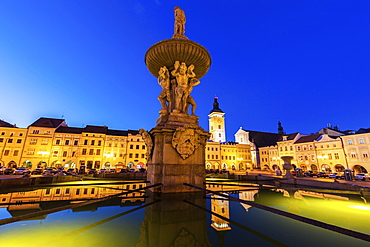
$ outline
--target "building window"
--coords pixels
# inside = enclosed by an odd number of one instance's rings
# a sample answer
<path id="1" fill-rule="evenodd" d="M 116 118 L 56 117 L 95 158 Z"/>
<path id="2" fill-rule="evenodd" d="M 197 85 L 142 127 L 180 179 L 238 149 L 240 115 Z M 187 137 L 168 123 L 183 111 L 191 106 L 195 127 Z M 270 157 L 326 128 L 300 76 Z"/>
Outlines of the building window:
<path id="1" fill-rule="evenodd" d="M 133 154 L 131 152 L 129 155 L 129 158 L 132 158 L 133 156 Z"/>
<path id="2" fill-rule="evenodd" d="M 359 139 L 359 143 L 362 144 L 364 144 L 364 139 Z"/>
<path id="3" fill-rule="evenodd" d="M 69 145 L 70 141 L 71 140 L 65 140 L 65 145 Z"/>
<path id="4" fill-rule="evenodd" d="M 30 142 L 31 145 L 33 145 L 37 144 L 37 139 L 31 139 Z"/>
<path id="5" fill-rule="evenodd" d="M 96 155 L 100 155 L 101 151 L 102 150 L 98 149 L 96 151 Z"/>
<path id="6" fill-rule="evenodd" d="M 8 139 L 8 143 L 13 143 L 13 139 Z"/>
<path id="7" fill-rule="evenodd" d="M 78 144 L 78 140 L 75 140 L 74 143 L 75 146 L 79 145 Z"/>
<path id="8" fill-rule="evenodd" d="M 293 146 L 290 146 L 290 151 L 293 151 Z"/>
<path id="9" fill-rule="evenodd" d="M 138 158 L 139 156 L 139 154 L 135 154 L 135 158 Z"/>
<path id="10" fill-rule="evenodd" d="M 351 157 L 354 158 L 356 158 L 356 153 L 351 153 Z"/>
<path id="11" fill-rule="evenodd" d="M 333 144 L 333 147 L 336 147 L 336 144 Z"/>
<path id="12" fill-rule="evenodd" d="M 210 155 L 208 153 L 207 158 L 208 159 L 210 159 Z"/>
<path id="13" fill-rule="evenodd" d="M 101 146 L 101 140 L 98 140 L 98 146 Z"/>
<path id="14" fill-rule="evenodd" d="M 27 152 L 28 155 L 34 155 L 35 149 L 29 149 Z"/>
<path id="15" fill-rule="evenodd" d="M 339 159 L 339 154 L 338 153 L 334 153 L 334 155 L 335 159 Z"/>
<path id="16" fill-rule="evenodd" d="M 144 145 L 142 145 L 142 149 L 145 149 L 146 146 Z"/>
<path id="17" fill-rule="evenodd" d="M 84 140 L 84 145 L 88 145 L 88 140 Z"/>
<path id="18" fill-rule="evenodd" d="M 328 155 L 328 159 L 331 160 L 332 158 L 332 154 L 330 152 Z"/>
<path id="19" fill-rule="evenodd" d="M 14 150 L 13 155 L 14 156 L 18 156 L 19 150 Z"/>
<path id="20" fill-rule="evenodd" d="M 306 145 L 304 145 L 303 148 L 304 151 L 308 150 L 307 149 Z"/>
<path id="21" fill-rule="evenodd" d="M 10 151 L 11 150 L 5 150 L 4 152 L 4 156 L 8 156 Z"/>
<path id="22" fill-rule="evenodd" d="M 61 140 L 57 139 L 56 141 L 56 145 L 60 145 Z"/>
<path id="23" fill-rule="evenodd" d="M 73 151 L 72 153 L 72 157 L 75 157 L 76 153 L 76 151 Z"/>
<path id="24" fill-rule="evenodd" d="M 353 145 L 352 140 L 348 140 L 348 145 L 352 145 L 352 143 Z"/>
<path id="25" fill-rule="evenodd" d="M 89 151 L 89 155 L 93 155 L 94 153 L 94 149 L 90 149 Z"/>
<path id="26" fill-rule="evenodd" d="M 84 148 L 83 150 L 82 148 L 82 155 L 86 155 L 87 151 L 88 150 Z"/>
<path id="27" fill-rule="evenodd" d="M 67 157 L 67 151 L 63 151 L 63 157 Z"/>
<path id="28" fill-rule="evenodd" d="M 285 147 L 285 151 L 288 151 L 288 149 L 286 145 Z"/>
<path id="29" fill-rule="evenodd" d="M 221 137 L 221 133 L 219 133 L 219 137 Z"/>
<path id="30" fill-rule="evenodd" d="M 53 157 L 57 157 L 58 153 L 58 151 L 54 151 L 53 153 Z"/>
<path id="31" fill-rule="evenodd" d="M 130 145 L 130 149 L 133 149 L 133 145 Z"/>
<path id="32" fill-rule="evenodd" d="M 297 146 L 297 151 L 301 151 L 301 147 L 299 146 Z"/>
<path id="33" fill-rule="evenodd" d="M 139 149 L 139 145 L 136 145 L 136 149 Z"/>
<path id="34" fill-rule="evenodd" d="M 41 145 L 47 145 L 48 143 L 48 139 L 42 139 L 42 141 Z"/>
<path id="35" fill-rule="evenodd" d="M 4 138 L 0 138 L 0 142 L 3 142 Z"/>
<path id="36" fill-rule="evenodd" d="M 91 140 L 91 145 L 95 145 L 95 140 Z"/>
<path id="37" fill-rule="evenodd" d="M 5 132 L 2 132 L 1 135 L 5 135 Z"/>
<path id="38" fill-rule="evenodd" d="M 309 150 L 313 150 L 313 145 L 309 145 Z"/>
<path id="39" fill-rule="evenodd" d="M 367 153 L 363 153 L 363 158 L 368 158 L 368 154 Z"/>
<path id="40" fill-rule="evenodd" d="M 218 129 L 221 129 L 221 125 L 218 125 Z"/>
<path id="41" fill-rule="evenodd" d="M 39 134 L 39 130 L 33 130 L 33 133 L 31 134 Z"/>
<path id="42" fill-rule="evenodd" d="M 17 139 L 17 143 L 22 143 L 22 139 Z"/>

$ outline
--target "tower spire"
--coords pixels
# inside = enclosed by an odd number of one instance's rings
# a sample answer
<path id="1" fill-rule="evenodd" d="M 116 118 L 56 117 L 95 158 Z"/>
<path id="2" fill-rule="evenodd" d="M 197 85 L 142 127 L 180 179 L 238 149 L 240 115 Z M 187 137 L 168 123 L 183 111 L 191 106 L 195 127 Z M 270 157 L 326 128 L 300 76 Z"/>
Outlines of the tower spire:
<path id="1" fill-rule="evenodd" d="M 225 113 L 219 108 L 218 97 L 214 97 L 213 109 L 210 111 L 210 113 L 215 112 Z"/>
<path id="2" fill-rule="evenodd" d="M 285 135 L 285 132 L 279 119 L 278 121 L 278 134 Z"/>

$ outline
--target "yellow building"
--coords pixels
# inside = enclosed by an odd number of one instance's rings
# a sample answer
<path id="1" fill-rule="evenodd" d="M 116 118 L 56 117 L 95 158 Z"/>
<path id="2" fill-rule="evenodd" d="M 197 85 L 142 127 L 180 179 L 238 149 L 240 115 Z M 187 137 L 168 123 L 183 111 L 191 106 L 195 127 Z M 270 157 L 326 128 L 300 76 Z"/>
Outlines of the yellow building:
<path id="1" fill-rule="evenodd" d="M 7 167 L 23 167 L 36 168 L 57 167 L 84 169 L 112 169 L 129 168 L 138 169 L 146 166 L 146 147 L 141 136 L 137 130 L 130 130 L 126 131 L 118 130 L 112 130 L 105 126 L 96 126 L 88 125 L 84 128 L 68 127 L 64 119 L 44 118 L 40 118 L 33 123 L 26 129 L 17 128 L 4 122 L 0 128 L 0 134 L 5 137 L 0 140 L 1 156 L 0 158 L 1 164 Z"/>
<path id="2" fill-rule="evenodd" d="M 4 164 L 7 164 L 7 167 L 17 167 L 21 162 L 21 158 L 24 147 L 25 141 L 27 134 L 27 129 L 22 128 L 18 128 L 14 125 L 12 125 L 4 121 L 0 120 L 0 166 L 4 166 Z"/>
<path id="3" fill-rule="evenodd" d="M 361 129 L 354 134 L 346 135 L 341 136 L 345 157 L 347 157 L 347 162 L 349 169 L 355 170 L 355 173 L 366 173 L 370 172 L 370 129 Z"/>

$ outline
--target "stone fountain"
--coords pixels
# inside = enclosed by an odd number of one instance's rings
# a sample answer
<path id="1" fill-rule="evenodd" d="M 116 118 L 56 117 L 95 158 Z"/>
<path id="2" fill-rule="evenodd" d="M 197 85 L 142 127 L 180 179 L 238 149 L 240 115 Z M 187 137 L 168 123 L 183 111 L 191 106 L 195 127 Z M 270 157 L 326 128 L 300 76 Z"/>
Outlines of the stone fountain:
<path id="1" fill-rule="evenodd" d="M 168 193 L 189 192 L 195 192 L 198 190 L 182 184 L 187 183 L 200 187 L 204 187 L 205 177 L 205 150 L 206 142 L 209 138 L 209 133 L 200 127 L 195 112 L 197 104 L 191 94 L 194 87 L 200 83 L 199 79 L 206 74 L 211 64 L 211 57 L 207 50 L 199 44 L 188 39 L 185 35 L 185 24 L 186 20 L 184 11 L 175 6 L 175 26 L 174 34 L 171 39 L 163 40 L 151 46 L 145 54 L 145 63 L 152 75 L 156 77 L 161 89 L 158 97 L 161 107 L 155 127 L 148 131 L 140 130 L 147 147 L 147 155 L 148 163 L 147 178 L 151 185 L 161 183 L 162 187 L 155 187 L 150 190 L 154 192 Z"/>

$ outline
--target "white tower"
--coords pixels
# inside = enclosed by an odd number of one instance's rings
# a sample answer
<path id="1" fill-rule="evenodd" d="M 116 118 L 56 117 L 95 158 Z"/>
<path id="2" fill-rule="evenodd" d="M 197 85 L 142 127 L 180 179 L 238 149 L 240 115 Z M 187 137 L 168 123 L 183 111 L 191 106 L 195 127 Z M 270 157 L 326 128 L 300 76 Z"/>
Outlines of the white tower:
<path id="1" fill-rule="evenodd" d="M 218 99 L 216 96 L 214 99 L 213 108 L 210 112 L 209 117 L 209 131 L 211 134 L 211 140 L 215 142 L 225 142 L 226 140 L 225 125 L 224 113 L 225 114 L 219 107 Z"/>

